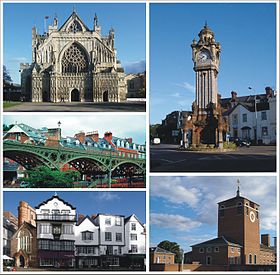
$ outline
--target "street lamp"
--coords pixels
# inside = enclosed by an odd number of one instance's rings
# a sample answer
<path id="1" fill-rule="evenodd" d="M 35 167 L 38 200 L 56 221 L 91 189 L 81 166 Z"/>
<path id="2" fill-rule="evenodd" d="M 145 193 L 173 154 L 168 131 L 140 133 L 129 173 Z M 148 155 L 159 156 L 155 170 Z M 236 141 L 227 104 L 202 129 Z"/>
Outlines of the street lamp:
<path id="1" fill-rule="evenodd" d="M 258 144 L 257 131 L 257 96 L 256 92 L 252 87 L 248 87 L 249 90 L 253 90 L 253 91 L 255 94 L 254 106 L 255 112 L 255 139 L 256 145 Z"/>
<path id="2" fill-rule="evenodd" d="M 180 251 L 182 256 L 181 265 L 181 272 L 183 272 L 184 262 L 184 251 L 181 247 Z"/>

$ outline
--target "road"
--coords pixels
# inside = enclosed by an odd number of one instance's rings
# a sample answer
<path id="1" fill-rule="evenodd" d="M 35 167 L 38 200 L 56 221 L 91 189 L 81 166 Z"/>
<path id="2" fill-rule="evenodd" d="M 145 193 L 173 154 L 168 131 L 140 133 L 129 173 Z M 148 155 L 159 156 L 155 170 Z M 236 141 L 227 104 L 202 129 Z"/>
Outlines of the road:
<path id="1" fill-rule="evenodd" d="M 151 172 L 276 172 L 276 146 L 251 146 L 250 148 L 242 147 L 232 152 L 202 152 L 180 151 L 177 149 L 179 145 L 160 144 L 162 145 L 151 145 L 150 152 L 150 162 Z"/>
<path id="2" fill-rule="evenodd" d="M 107 102 L 105 103 L 81 102 L 63 103 L 55 103 L 45 102 L 39 103 L 25 102 L 18 105 L 7 108 L 4 109 L 4 112 L 146 112 L 146 102 L 136 102 L 114 103 Z"/>

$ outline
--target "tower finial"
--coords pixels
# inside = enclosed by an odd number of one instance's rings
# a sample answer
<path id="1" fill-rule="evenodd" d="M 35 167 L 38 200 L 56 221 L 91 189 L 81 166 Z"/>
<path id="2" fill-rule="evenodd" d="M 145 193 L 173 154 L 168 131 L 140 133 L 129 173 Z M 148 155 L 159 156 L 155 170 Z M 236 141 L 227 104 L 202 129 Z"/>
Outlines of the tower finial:
<path id="1" fill-rule="evenodd" d="M 76 5 L 74 3 L 73 8 L 73 13 L 76 13 Z"/>
<path id="2" fill-rule="evenodd" d="M 237 191 L 236 196 L 239 197 L 240 195 L 240 181 L 238 178 L 237 183 Z"/>
<path id="3" fill-rule="evenodd" d="M 54 196 L 58 196 L 56 191 L 55 190 Z"/>
<path id="4" fill-rule="evenodd" d="M 205 22 L 205 26 L 203 27 L 207 28 L 208 27 L 207 20 Z"/>

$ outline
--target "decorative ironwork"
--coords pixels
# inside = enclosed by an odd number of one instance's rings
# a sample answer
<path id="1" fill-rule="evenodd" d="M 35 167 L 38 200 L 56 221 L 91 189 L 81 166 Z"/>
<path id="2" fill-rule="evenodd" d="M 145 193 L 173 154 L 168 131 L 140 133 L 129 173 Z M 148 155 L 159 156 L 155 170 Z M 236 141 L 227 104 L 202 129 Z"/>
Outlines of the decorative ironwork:
<path id="1" fill-rule="evenodd" d="M 69 31 L 74 33 L 79 32 L 83 31 L 82 30 L 82 27 L 80 23 L 76 20 L 74 20 L 71 25 L 70 25 L 68 29 Z"/>

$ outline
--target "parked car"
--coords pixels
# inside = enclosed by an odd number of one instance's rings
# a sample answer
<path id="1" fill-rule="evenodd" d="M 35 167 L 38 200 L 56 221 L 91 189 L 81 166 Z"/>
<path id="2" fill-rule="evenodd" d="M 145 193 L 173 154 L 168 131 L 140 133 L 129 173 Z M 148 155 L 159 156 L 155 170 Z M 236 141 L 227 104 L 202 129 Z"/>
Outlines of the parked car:
<path id="1" fill-rule="evenodd" d="M 23 181 L 21 182 L 20 183 L 20 188 L 26 188 L 30 187 L 30 183 Z"/>
<path id="2" fill-rule="evenodd" d="M 234 142 L 238 147 L 242 147 L 247 146 L 245 147 L 250 147 L 251 143 L 249 140 L 241 140 L 240 138 L 236 138 L 234 141 Z"/>
<path id="3" fill-rule="evenodd" d="M 152 142 L 154 145 L 159 145 L 161 141 L 160 138 L 154 138 Z"/>

